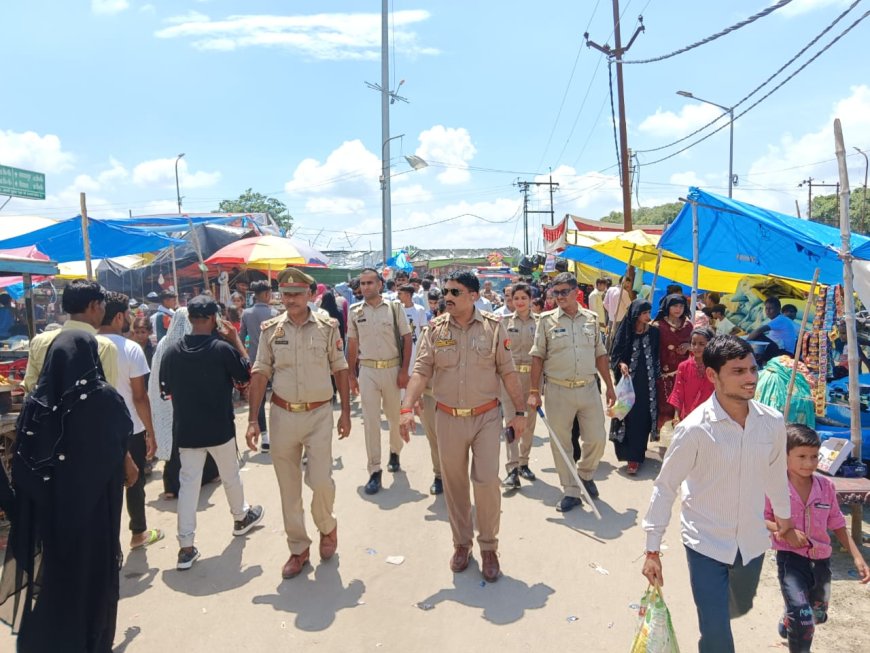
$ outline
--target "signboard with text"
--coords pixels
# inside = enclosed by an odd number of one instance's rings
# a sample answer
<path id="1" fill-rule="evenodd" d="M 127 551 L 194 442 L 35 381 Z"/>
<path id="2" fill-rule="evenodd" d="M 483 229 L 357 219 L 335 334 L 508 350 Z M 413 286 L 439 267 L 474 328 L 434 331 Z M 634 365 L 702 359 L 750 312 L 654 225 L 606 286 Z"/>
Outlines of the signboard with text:
<path id="1" fill-rule="evenodd" d="M 45 199 L 45 174 L 36 172 L 0 165 L 0 196 L 7 196 L 30 199 Z"/>

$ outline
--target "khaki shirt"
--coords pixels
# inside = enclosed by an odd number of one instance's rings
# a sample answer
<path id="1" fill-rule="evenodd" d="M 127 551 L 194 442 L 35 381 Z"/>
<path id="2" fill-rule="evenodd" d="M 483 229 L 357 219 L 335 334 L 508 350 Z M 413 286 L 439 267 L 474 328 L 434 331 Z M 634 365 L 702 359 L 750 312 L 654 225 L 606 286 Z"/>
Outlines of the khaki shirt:
<path id="1" fill-rule="evenodd" d="M 548 377 L 561 380 L 579 380 L 593 375 L 597 372 L 595 363 L 598 356 L 606 356 L 606 350 L 601 340 L 596 313 L 580 308 L 572 319 L 560 308 L 540 314 L 538 321 L 534 344 L 530 352 L 531 356 L 544 359 L 544 374 Z"/>
<path id="2" fill-rule="evenodd" d="M 259 373 L 271 379 L 274 392 L 281 398 L 290 403 L 315 402 L 329 400 L 333 393 L 330 374 L 349 368 L 343 353 L 343 343 L 340 337 L 337 321 L 309 310 L 308 319 L 300 326 L 296 326 L 286 314 L 262 322 L 260 340 L 256 360 L 252 368 L 252 373 Z"/>
<path id="3" fill-rule="evenodd" d="M 75 329 L 84 331 L 96 337 L 98 348 L 98 353 L 106 380 L 111 386 L 115 387 L 117 381 L 118 359 L 118 352 L 116 346 L 106 336 L 98 335 L 96 330 L 90 324 L 74 320 L 69 320 L 59 329 L 36 335 L 30 342 L 28 361 L 23 381 L 23 385 L 26 392 L 31 392 L 36 385 L 44 364 L 46 354 L 55 337 L 63 330 Z"/>
<path id="4" fill-rule="evenodd" d="M 496 316 L 475 309 L 472 322 L 464 329 L 448 314 L 437 317 L 422 336 L 419 343 L 414 372 L 432 380 L 433 393 L 435 400 L 455 408 L 474 408 L 501 396 L 500 379 L 515 371 L 506 331 Z"/>
<path id="5" fill-rule="evenodd" d="M 411 330 L 402 307 L 397 305 L 397 310 L 392 307 L 395 302 L 382 300 L 374 307 L 365 302 L 358 303 L 350 309 L 347 333 L 348 340 L 352 338 L 358 340 L 359 358 L 369 360 L 390 360 L 400 357 L 395 335 L 394 322 L 394 311 L 400 337 L 410 334 Z"/>
<path id="6" fill-rule="evenodd" d="M 515 313 L 512 313 L 505 317 L 503 321 L 510 343 L 511 354 L 516 365 L 531 365 L 531 359 L 530 351 L 534 343 L 537 320 L 533 313 L 530 313 L 528 318 L 524 320 Z"/>

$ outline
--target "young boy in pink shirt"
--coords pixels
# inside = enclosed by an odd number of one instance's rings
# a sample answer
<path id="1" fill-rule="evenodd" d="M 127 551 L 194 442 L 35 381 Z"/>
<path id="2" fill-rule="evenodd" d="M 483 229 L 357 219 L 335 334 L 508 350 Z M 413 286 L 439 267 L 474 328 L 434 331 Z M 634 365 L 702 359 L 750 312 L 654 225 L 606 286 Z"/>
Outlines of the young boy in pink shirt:
<path id="1" fill-rule="evenodd" d="M 821 440 L 813 429 L 801 424 L 790 424 L 787 428 L 787 470 L 791 503 L 791 513 L 795 529 L 804 535 L 808 545 L 797 549 L 775 536 L 776 527 L 770 502 L 766 498 L 765 515 L 768 529 L 774 532 L 772 541 L 777 557 L 778 575 L 785 604 L 785 613 L 779 624 L 780 635 L 787 640 L 790 653 L 805 653 L 811 650 L 815 624 L 826 622 L 831 585 L 830 559 L 832 550 L 828 529 L 833 532 L 841 546 L 850 552 L 862 583 L 870 583 L 870 571 L 861 554 L 847 532 L 845 519 L 838 506 L 835 488 L 831 480 L 815 474 Z"/>

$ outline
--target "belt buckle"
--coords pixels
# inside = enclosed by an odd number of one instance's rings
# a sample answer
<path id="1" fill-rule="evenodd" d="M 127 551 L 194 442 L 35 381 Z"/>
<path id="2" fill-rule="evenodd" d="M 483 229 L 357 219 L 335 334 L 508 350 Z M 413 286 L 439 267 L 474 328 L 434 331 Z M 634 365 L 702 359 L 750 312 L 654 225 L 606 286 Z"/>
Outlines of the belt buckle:
<path id="1" fill-rule="evenodd" d="M 572 388 L 581 388 L 586 386 L 588 381 L 584 380 L 577 380 L 572 382 Z"/>
<path id="2" fill-rule="evenodd" d="M 290 413 L 299 413 L 307 411 L 308 403 L 288 403 Z"/>
<path id="3" fill-rule="evenodd" d="M 473 408 L 453 408 L 454 416 L 463 417 L 473 417 Z"/>
<path id="4" fill-rule="evenodd" d="M 377 362 L 376 360 L 376 369 L 386 369 L 387 367 L 387 361 L 378 360 Z"/>

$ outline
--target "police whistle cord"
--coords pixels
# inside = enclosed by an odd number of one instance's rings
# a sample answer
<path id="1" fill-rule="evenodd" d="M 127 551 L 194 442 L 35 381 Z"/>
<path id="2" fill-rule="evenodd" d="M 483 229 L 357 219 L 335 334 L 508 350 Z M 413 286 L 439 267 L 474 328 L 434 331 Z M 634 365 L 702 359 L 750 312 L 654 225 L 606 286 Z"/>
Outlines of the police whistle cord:
<path id="1" fill-rule="evenodd" d="M 555 443 L 556 447 L 568 468 L 585 500 L 591 508 L 596 518 L 601 519 L 601 516 L 592 498 L 587 491 L 576 471 L 576 464 L 567 454 L 553 429 L 550 425 L 546 418 L 542 408 L 538 406 L 537 412 L 549 432 L 551 441 Z"/>

